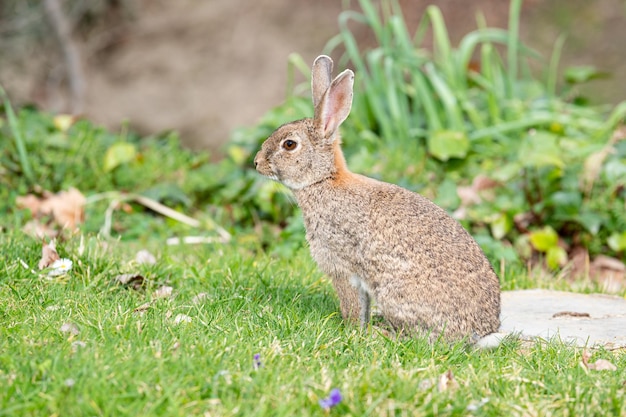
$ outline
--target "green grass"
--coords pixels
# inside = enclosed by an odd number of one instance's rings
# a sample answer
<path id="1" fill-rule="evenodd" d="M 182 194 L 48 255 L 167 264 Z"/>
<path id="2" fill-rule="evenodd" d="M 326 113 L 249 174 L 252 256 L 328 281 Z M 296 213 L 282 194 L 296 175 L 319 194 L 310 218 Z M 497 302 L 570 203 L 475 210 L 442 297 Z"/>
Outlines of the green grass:
<path id="1" fill-rule="evenodd" d="M 27 108 L 14 112 L 3 94 L 0 124 L 0 416 L 304 416 L 325 415 L 380 416 L 444 415 L 626 415 L 626 354 L 596 349 L 590 361 L 602 358 L 616 364 L 618 371 L 587 371 L 581 364 L 582 349 L 552 341 L 530 344 L 508 339 L 496 350 L 476 351 L 464 345 L 429 344 L 419 339 L 396 340 L 373 330 L 366 333 L 340 319 L 337 299 L 328 280 L 318 271 L 303 245 L 302 223 L 291 197 L 253 171 L 251 159 L 262 141 L 279 124 L 312 114 L 309 97 L 289 97 L 285 104 L 269 112 L 256 126 L 235 132 L 225 159 L 214 164 L 207 155 L 182 149 L 175 134 L 142 139 L 124 129 L 117 135 L 80 120 L 66 131 L 57 126 L 53 117 Z M 561 271 L 551 275 L 527 270 L 512 249 L 529 233 L 514 230 L 515 215 L 537 210 L 540 227 L 552 224 L 557 232 L 576 232 L 591 253 L 609 253 L 605 240 L 625 231 L 623 211 L 626 149 L 619 141 L 607 155 L 593 191 L 578 190 L 585 160 L 608 146 L 607 139 L 626 114 L 626 102 L 613 108 L 589 108 L 557 84 L 559 42 L 543 82 L 528 75 L 528 61 L 538 57 L 517 39 L 520 0 L 512 0 L 509 32 L 484 26 L 467 35 L 458 47 L 452 46 L 438 8 L 430 7 L 416 34 L 408 34 L 395 1 L 382 2 L 383 18 L 379 17 L 371 1 L 361 0 L 362 13 L 345 12 L 340 19 L 341 32 L 329 45 L 342 45 L 358 77 L 353 112 L 342 127 L 351 168 L 419 190 L 452 211 L 458 207 L 457 185 L 466 185 L 478 172 L 501 181 L 496 198 L 469 209 L 466 224 L 495 264 L 504 290 L 530 288 L 572 289 L 571 280 Z M 57 251 L 75 264 L 69 276 L 50 280 L 36 271 L 42 242 L 19 232 L 33 216 L 15 206 L 16 197 L 35 192 L 65 190 L 72 185 L 89 198 L 80 234 L 63 233 Z M 195 228 L 158 215 L 133 202 L 114 210 L 113 201 L 140 194 L 200 220 Z M 233 234 L 232 244 L 172 247 L 160 243 L 173 236 L 215 236 L 215 222 Z M 550 143 L 561 164 L 519 165 L 530 145 Z M 368 51 L 359 50 L 346 24 L 352 19 L 370 26 L 380 45 Z M 138 291 L 115 284 L 115 277 L 128 272 L 145 276 L 145 289 Z M 338 387 L 344 400 L 327 413 L 317 402 Z M 132 259 L 145 246 L 158 256 L 157 265 L 139 265 Z M 438 388 L 438 381 L 450 370 L 458 387 Z M 110 239 L 93 237 L 102 230 L 111 209 Z M 293 56 L 291 69 L 309 73 L 309 65 Z M 576 291 L 597 291 L 597 283 L 576 282 Z M 157 298 L 157 290 L 165 284 L 174 288 L 172 297 Z M 432 49 L 422 46 L 427 30 L 433 31 Z M 524 202 L 524 195 L 543 195 L 545 201 Z M 254 355 L 259 354 L 262 367 L 255 369 Z M 479 59 L 477 68 L 468 68 L 471 59 Z M 176 324 L 182 314 L 191 321 Z M 200 294 L 207 294 L 200 303 L 193 300 Z M 61 331 L 67 326 L 78 334 Z"/>
<path id="2" fill-rule="evenodd" d="M 619 367 L 617 372 L 587 371 L 580 365 L 582 350 L 555 342 L 526 345 L 511 339 L 493 351 L 476 351 L 461 345 L 429 344 L 422 340 L 395 340 L 374 332 L 363 334 L 357 327 L 343 323 L 338 315 L 338 302 L 328 281 L 320 274 L 305 249 L 285 258 L 272 258 L 238 245 L 191 247 L 151 247 L 159 262 L 154 266 L 137 265 L 133 260 L 137 245 L 107 243 L 95 238 L 85 238 L 82 251 L 79 236 L 57 246 L 60 255 L 71 259 L 75 267 L 65 279 L 49 280 L 25 268 L 19 260 L 36 269 L 42 244 L 17 232 L 1 237 L 0 286 L 0 416 L 96 415 L 101 416 L 264 416 L 325 415 L 317 401 L 338 387 L 344 400 L 328 414 L 361 416 L 448 415 L 618 415 L 626 414 L 625 383 L 626 354 L 597 350 L 591 360 L 606 358 Z M 114 284 L 115 275 L 134 271 L 146 277 L 146 290 L 137 291 Z M 459 387 L 439 390 L 438 379 L 451 370 Z M 172 298 L 155 298 L 155 292 L 163 283 L 173 287 Z M 72 323 L 80 330 L 77 335 L 61 332 L 62 325 Z M 179 313 L 192 318 L 189 323 L 174 324 Z M 255 370 L 253 356 L 258 353 L 263 366 Z M 150 301 L 150 307 L 143 313 L 133 312 L 138 307 Z M 200 292 L 208 294 L 200 304 L 193 301 Z"/>

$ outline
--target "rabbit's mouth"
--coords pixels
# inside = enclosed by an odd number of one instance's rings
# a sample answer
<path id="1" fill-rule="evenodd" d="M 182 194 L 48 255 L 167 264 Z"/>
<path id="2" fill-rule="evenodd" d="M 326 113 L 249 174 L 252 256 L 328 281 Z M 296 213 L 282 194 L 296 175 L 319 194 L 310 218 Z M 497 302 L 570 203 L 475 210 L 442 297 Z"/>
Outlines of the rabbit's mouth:
<path id="1" fill-rule="evenodd" d="M 279 177 L 278 176 L 271 168 L 272 167 L 267 167 L 259 165 L 256 165 L 256 169 L 258 173 L 269 179 L 276 181 L 280 181 Z"/>

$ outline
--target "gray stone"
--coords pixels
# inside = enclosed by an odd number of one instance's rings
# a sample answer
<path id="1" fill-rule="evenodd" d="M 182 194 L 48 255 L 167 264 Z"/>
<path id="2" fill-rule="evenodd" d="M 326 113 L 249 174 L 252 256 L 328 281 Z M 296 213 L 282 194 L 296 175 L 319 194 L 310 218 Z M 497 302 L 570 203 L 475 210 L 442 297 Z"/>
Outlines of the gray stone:
<path id="1" fill-rule="evenodd" d="M 531 290 L 506 291 L 502 293 L 501 332 L 517 334 L 523 339 L 555 339 L 580 346 L 603 346 L 610 349 L 626 347 L 626 299 L 615 296 L 600 294 L 583 294 L 537 289 Z"/>

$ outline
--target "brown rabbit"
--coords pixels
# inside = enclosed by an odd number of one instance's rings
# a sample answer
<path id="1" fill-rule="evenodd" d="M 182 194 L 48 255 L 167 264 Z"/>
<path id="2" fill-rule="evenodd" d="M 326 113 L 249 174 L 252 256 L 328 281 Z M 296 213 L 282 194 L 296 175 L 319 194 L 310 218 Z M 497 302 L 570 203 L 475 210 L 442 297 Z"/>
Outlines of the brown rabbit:
<path id="1" fill-rule="evenodd" d="M 331 276 L 339 297 L 342 315 L 345 319 L 360 320 L 361 326 L 367 326 L 370 315 L 370 299 L 374 299 L 383 317 L 396 329 L 429 336 L 432 341 L 440 336 L 449 342 L 466 338 L 473 342 L 499 329 L 500 299 L 499 280 L 481 249 L 463 227 L 442 209 L 422 196 L 397 186 L 352 173 L 348 170 L 340 146 L 339 126 L 348 116 L 352 103 L 354 73 L 347 69 L 332 80 L 332 60 L 326 56 L 319 56 L 312 66 L 312 84 L 314 116 L 280 126 L 265 142 L 255 158 L 255 165 L 258 172 L 285 185 L 292 190 L 302 211 L 311 254 L 323 271 Z"/>

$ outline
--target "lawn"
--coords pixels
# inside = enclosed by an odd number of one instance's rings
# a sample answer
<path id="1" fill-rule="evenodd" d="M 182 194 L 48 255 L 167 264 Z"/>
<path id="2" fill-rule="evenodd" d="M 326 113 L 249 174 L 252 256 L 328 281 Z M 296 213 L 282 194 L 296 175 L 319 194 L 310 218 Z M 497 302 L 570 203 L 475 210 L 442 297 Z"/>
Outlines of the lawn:
<path id="1" fill-rule="evenodd" d="M 583 350 L 556 342 L 525 343 L 512 339 L 493 350 L 476 350 L 465 345 L 429 344 L 423 339 L 395 339 L 373 328 L 365 332 L 340 320 L 337 299 L 328 280 L 318 271 L 305 249 L 287 257 L 269 257 L 242 245 L 162 246 L 149 248 L 156 258 L 156 264 L 138 263 L 134 256 L 141 248 L 134 244 L 105 242 L 101 239 L 77 236 L 57 247 L 59 255 L 73 261 L 73 268 L 64 276 L 50 277 L 36 268 L 41 256 L 41 243 L 17 232 L 3 235 L 0 286 L 1 311 L 0 366 L 0 415 L 40 416 L 57 415 L 147 416 L 158 415 L 250 416 L 337 415 L 625 415 L 626 354 L 601 350 L 591 351 L 591 363 L 602 357 L 617 366 L 617 371 L 588 370 L 582 363 Z M 116 276 L 127 273 L 144 277 L 142 289 L 117 283 Z M 341 401 L 327 410 L 319 404 L 334 388 L 339 390 Z"/>
<path id="2" fill-rule="evenodd" d="M 415 415 L 550 416 L 626 415 L 626 357 L 624 350 L 586 349 L 552 341 L 505 339 L 499 347 L 489 350 L 397 337 L 375 326 L 365 331 L 340 319 L 338 300 L 328 279 L 317 269 L 306 248 L 301 217 L 291 196 L 282 188 L 254 173 L 253 157 L 263 140 L 280 124 L 313 114 L 307 84 L 292 91 L 284 104 L 269 111 L 257 125 L 235 131 L 222 159 L 182 148 L 176 132 L 142 138 L 123 126 L 118 134 L 64 115 L 48 115 L 27 107 L 13 110 L 8 96 L 0 92 L 0 416 L 411 416 Z M 519 42 L 517 31 L 521 0 L 512 0 L 509 30 L 488 28 L 479 15 L 478 28 L 452 48 L 440 11 L 431 5 L 415 35 L 407 32 L 395 1 L 384 1 L 382 19 L 370 0 L 359 0 L 362 12 L 345 11 L 339 18 L 341 31 L 326 49 L 342 46 L 346 53 L 336 67 L 352 65 L 356 73 L 353 110 L 342 130 L 348 164 L 354 171 L 399 184 L 432 199 L 458 218 L 477 240 L 499 274 L 503 290 L 538 287 L 589 292 L 601 288 L 590 272 L 598 258 L 613 265 L 626 264 L 626 128 L 626 101 L 615 106 L 593 106 L 577 92 L 577 84 L 595 79 L 598 71 L 585 67 L 566 71 L 563 85 L 557 61 L 564 42 L 557 40 L 553 56 L 544 60 Z M 57 237 L 57 254 L 73 263 L 68 273 L 53 276 L 38 267 L 48 238 L 32 237 L 40 231 Z M 369 26 L 379 45 L 369 50 L 359 50 L 347 23 L 354 21 Z M 167 245 L 169 238 L 199 236 L 204 244 Z M 293 54 L 288 69 L 309 74 L 309 65 Z M 541 78 L 529 70 L 537 62 L 547 65 Z M 427 29 L 433 31 L 432 44 L 425 46 Z M 583 254 L 583 268 L 570 267 Z M 603 362 L 610 370 L 592 369 Z"/>

